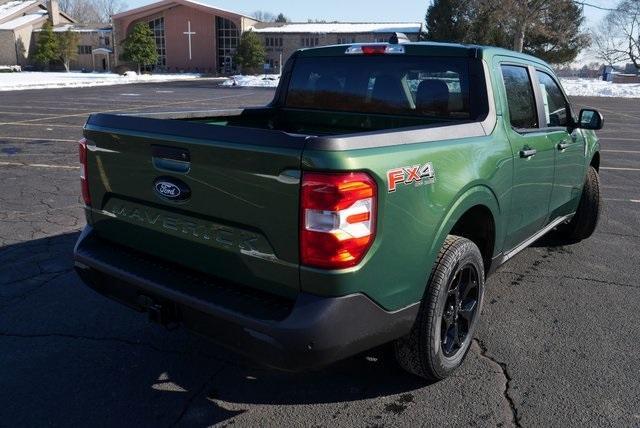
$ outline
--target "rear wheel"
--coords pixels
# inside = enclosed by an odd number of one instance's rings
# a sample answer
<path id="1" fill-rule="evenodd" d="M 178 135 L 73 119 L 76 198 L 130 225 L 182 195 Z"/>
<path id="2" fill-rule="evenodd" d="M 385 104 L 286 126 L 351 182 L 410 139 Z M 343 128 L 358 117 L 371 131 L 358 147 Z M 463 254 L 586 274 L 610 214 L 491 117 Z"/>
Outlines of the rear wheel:
<path id="1" fill-rule="evenodd" d="M 465 238 L 449 235 L 440 251 L 424 296 L 416 322 L 408 335 L 396 341 L 394 347 L 396 359 L 405 370 L 429 380 L 439 380 L 448 376 L 461 365 L 469 349 L 478 321 L 484 294 L 484 272 L 482 256 L 477 246 L 471 241 Z"/>

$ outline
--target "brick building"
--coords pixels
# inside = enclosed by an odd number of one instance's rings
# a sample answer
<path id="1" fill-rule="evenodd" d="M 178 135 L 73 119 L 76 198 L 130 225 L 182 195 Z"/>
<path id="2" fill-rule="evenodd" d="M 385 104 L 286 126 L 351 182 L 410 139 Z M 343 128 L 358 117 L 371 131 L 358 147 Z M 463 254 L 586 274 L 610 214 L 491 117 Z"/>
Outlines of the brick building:
<path id="1" fill-rule="evenodd" d="M 173 72 L 190 71 L 208 73 L 229 74 L 238 71 L 232 61 L 242 32 L 254 31 L 265 45 L 266 55 L 265 72 L 278 73 L 282 64 L 296 49 L 322 45 L 385 41 L 395 32 L 405 33 L 411 40 L 416 40 L 422 30 L 422 23 L 264 23 L 246 15 L 222 9 L 194 0 L 162 0 L 112 16 L 113 25 L 104 24 L 80 25 L 70 16 L 59 9 L 58 0 L 0 0 L 0 65 L 18 65 L 25 66 L 30 64 L 37 34 L 48 19 L 54 25 L 54 32 L 73 31 L 78 35 L 77 57 L 70 64 L 72 69 L 108 71 L 123 63 L 121 59 L 123 41 L 137 23 L 144 23 L 153 29 L 159 60 L 151 69 L 156 72 Z"/>
<path id="2" fill-rule="evenodd" d="M 78 36 L 77 57 L 70 63 L 71 69 L 82 69 L 104 71 L 110 70 L 114 60 L 112 48 L 113 44 L 111 26 L 102 24 L 88 25 L 77 24 L 71 16 L 60 10 L 57 0 L 0 0 L 0 65 L 19 65 L 23 67 L 33 64 L 31 57 L 35 49 L 37 36 L 45 22 L 51 22 L 55 32 L 73 31 Z"/>
<path id="3" fill-rule="evenodd" d="M 241 34 L 246 31 L 253 31 L 259 35 L 267 52 L 267 71 L 278 72 L 281 64 L 296 50 L 303 47 L 341 43 L 387 41 L 394 32 L 403 32 L 412 40 L 417 40 L 422 30 L 422 23 L 264 23 L 245 15 L 211 6 L 194 0 L 162 0 L 155 3 L 118 14 L 113 17 L 116 62 L 122 51 L 122 42 L 138 22 L 145 22 L 154 30 L 159 59 L 153 70 L 174 72 L 185 71 L 213 72 L 228 74 L 237 70 L 232 61 Z"/>
<path id="4" fill-rule="evenodd" d="M 233 68 L 233 56 L 241 34 L 259 21 L 251 17 L 217 8 L 192 0 L 162 0 L 155 3 L 118 14 L 113 16 L 114 38 L 116 42 L 115 52 L 116 58 L 120 56 L 122 49 L 122 42 L 138 22 L 147 23 L 154 32 L 159 58 L 154 70 L 171 72 L 188 71 L 230 73 Z"/>
<path id="5" fill-rule="evenodd" d="M 34 32 L 42 27 L 48 19 L 55 25 L 73 23 L 74 21 L 71 17 L 60 11 L 56 0 L 46 3 L 45 1 L 31 0 L 22 1 L 16 0 L 0 0 L 0 65 L 19 65 L 24 66 L 29 64 L 29 57 L 35 43 Z"/>

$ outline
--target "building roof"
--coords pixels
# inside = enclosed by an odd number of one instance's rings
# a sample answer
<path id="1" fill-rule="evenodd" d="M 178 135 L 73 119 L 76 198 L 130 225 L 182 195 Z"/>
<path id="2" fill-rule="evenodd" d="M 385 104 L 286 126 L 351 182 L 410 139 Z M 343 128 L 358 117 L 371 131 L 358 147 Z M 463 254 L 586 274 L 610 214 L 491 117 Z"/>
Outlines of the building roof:
<path id="1" fill-rule="evenodd" d="M 422 23 L 416 22 L 365 23 L 363 22 L 336 22 L 334 23 L 288 23 L 279 25 L 274 23 L 262 23 L 252 27 L 252 31 L 259 33 L 317 33 L 321 34 L 328 33 L 391 33 L 398 32 L 412 34 L 422 32 Z"/>
<path id="2" fill-rule="evenodd" d="M 27 25 L 33 24 L 37 25 L 48 18 L 48 12 L 45 0 L 12 0 L 4 3 L 0 3 L 0 30 L 16 30 Z M 74 22 L 74 19 L 62 11 L 58 11 L 60 15 L 70 22 Z"/>
<path id="3" fill-rule="evenodd" d="M 64 24 L 54 27 L 53 30 L 55 32 L 64 32 L 68 31 L 77 32 L 111 32 L 113 27 L 109 26 L 111 25 L 98 23 L 92 24 L 79 24 L 75 23 L 73 24 Z"/>
<path id="4" fill-rule="evenodd" d="M 4 20 L 9 18 L 18 13 L 23 9 L 34 5 L 38 2 L 37 0 L 17 1 L 14 0 L 0 5 L 0 23 Z"/>
<path id="5" fill-rule="evenodd" d="M 167 8 L 175 5 L 179 5 L 195 7 L 206 10 L 212 13 L 219 12 L 223 12 L 249 18 L 255 21 L 259 21 L 256 18 L 236 12 L 224 9 L 194 0 L 160 0 L 160 1 L 144 6 L 128 10 L 117 14 L 111 18 L 116 19 L 160 8 Z"/>
<path id="6" fill-rule="evenodd" d="M 0 30 L 14 30 L 19 28 L 25 25 L 33 23 L 47 18 L 47 11 L 42 11 L 24 15 L 5 22 L 0 25 Z"/>

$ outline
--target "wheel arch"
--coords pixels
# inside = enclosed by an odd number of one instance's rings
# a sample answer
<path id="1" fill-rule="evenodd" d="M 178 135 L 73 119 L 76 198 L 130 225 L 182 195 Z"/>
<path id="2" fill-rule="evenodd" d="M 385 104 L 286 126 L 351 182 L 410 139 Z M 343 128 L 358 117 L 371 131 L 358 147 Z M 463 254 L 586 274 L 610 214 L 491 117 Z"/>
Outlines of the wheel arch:
<path id="1" fill-rule="evenodd" d="M 485 272 L 489 272 L 493 257 L 500 245 L 502 233 L 501 211 L 499 201 L 491 189 L 483 185 L 478 185 L 464 192 L 450 207 L 447 215 L 441 224 L 437 234 L 437 239 L 432 243 L 431 254 L 436 254 L 449 234 L 453 234 L 467 238 L 474 242 L 479 248 L 483 257 Z"/>
<path id="2" fill-rule="evenodd" d="M 599 172 L 600 164 L 600 153 L 599 151 L 595 151 L 592 157 L 590 162 L 590 166 L 594 167 L 596 170 L 597 171 Z"/>

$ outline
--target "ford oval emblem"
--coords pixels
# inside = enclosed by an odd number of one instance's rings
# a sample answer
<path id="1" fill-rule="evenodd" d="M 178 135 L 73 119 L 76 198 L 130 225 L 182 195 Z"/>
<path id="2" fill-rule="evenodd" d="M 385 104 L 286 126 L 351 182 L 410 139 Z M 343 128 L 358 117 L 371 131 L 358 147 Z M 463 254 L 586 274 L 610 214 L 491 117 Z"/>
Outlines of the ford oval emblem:
<path id="1" fill-rule="evenodd" d="M 174 201 L 184 201 L 190 197 L 191 191 L 187 184 L 180 180 L 172 177 L 159 177 L 154 181 L 154 185 L 153 187 L 156 194 L 163 199 Z"/>

